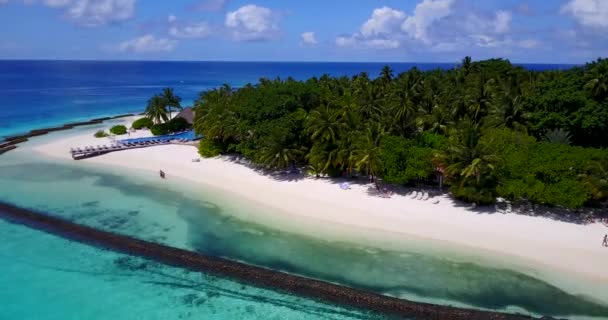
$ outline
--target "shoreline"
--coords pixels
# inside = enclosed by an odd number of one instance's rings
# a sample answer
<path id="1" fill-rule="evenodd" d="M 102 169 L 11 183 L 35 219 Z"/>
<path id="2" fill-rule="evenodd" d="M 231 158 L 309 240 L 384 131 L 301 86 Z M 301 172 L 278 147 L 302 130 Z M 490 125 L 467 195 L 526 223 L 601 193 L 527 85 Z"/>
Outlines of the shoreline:
<path id="1" fill-rule="evenodd" d="M 73 122 L 69 122 L 62 125 L 43 128 L 30 130 L 29 132 L 21 134 L 11 135 L 3 138 L 0 142 L 0 155 L 17 148 L 19 144 L 26 142 L 31 138 L 47 134 L 53 132 L 68 130 L 78 127 L 96 124 L 100 124 L 108 120 L 111 120 L 134 116 L 136 115 L 131 113 L 129 114 L 123 114 L 109 117 L 95 118 L 87 121 Z"/>
<path id="2" fill-rule="evenodd" d="M 599 245 L 605 229 L 601 224 L 581 225 L 513 213 L 479 213 L 459 205 L 444 194 L 427 201 L 413 199 L 407 195 L 397 195 L 389 199 L 375 197 L 369 194 L 367 184 L 353 184 L 351 190 L 340 190 L 337 180 L 305 178 L 295 179 L 263 175 L 242 164 L 226 158 L 202 159 L 200 163 L 190 162 L 194 158 L 198 158 L 197 149 L 191 146 L 170 145 L 134 150 L 127 150 L 79 161 L 84 165 L 99 168 L 119 168 L 157 175 L 159 167 L 166 171 L 169 179 L 183 179 L 225 195 L 235 196 L 270 209 L 254 214 L 234 215 L 239 218 L 305 234 L 317 228 L 324 229 L 327 234 L 338 228 L 347 231 L 334 235 L 360 244 L 370 240 L 397 246 L 413 239 L 435 249 L 429 242 L 441 245 L 443 252 L 455 247 L 471 255 L 465 257 L 488 258 L 484 262 L 521 271 L 553 284 L 560 284 L 560 288 L 574 294 L 600 295 L 602 303 L 608 303 L 608 294 L 602 290 L 608 283 L 608 258 L 604 254 L 608 252 Z M 30 148 L 42 155 L 61 160 L 72 161 L 68 151 L 71 146 L 96 144 L 108 138 L 93 138 L 92 131 L 58 139 L 50 140 Z M 147 135 L 147 130 L 135 132 L 131 137 Z M 125 118 L 125 123 L 137 117 Z"/>
<path id="3" fill-rule="evenodd" d="M 448 306 L 419 303 L 369 292 L 321 281 L 250 265 L 217 257 L 210 257 L 191 251 L 170 247 L 80 225 L 47 215 L 5 204 L 0 202 L 0 216 L 8 222 L 20 224 L 57 236 L 94 246 L 98 246 L 184 268 L 226 277 L 249 284 L 328 302 L 353 308 L 378 312 L 387 315 L 403 317 L 421 317 L 425 319 L 482 319 L 504 320 L 534 319 L 528 316 L 470 309 L 464 309 Z"/>

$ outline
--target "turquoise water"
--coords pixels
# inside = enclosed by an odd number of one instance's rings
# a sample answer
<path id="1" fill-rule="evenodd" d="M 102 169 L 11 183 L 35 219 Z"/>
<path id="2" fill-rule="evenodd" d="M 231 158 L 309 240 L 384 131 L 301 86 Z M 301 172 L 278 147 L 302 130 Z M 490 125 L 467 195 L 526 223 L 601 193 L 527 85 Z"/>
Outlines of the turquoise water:
<path id="1" fill-rule="evenodd" d="M 24 149 L 4 155 L 0 163 L 0 200 L 66 218 L 75 222 L 148 240 L 222 257 L 395 296 L 421 301 L 474 307 L 483 309 L 517 311 L 539 315 L 608 317 L 608 306 L 595 302 L 591 298 L 570 294 L 555 286 L 528 275 L 503 268 L 486 266 L 473 260 L 465 261 L 453 257 L 414 250 L 406 245 L 388 250 L 374 244 L 363 245 L 295 234 L 237 218 L 246 215 L 241 211 L 258 210 L 251 205 L 233 206 L 230 200 L 215 196 L 211 191 L 182 181 L 159 184 L 156 175 L 147 176 L 120 170 L 104 171 L 29 156 Z M 25 250 L 38 250 L 36 241 L 32 241 Z M 68 252 L 58 255 L 57 259 L 70 260 Z"/>
<path id="2" fill-rule="evenodd" d="M 45 320 L 150 319 L 277 319 L 381 319 L 381 316 L 362 311 L 347 309 L 241 284 L 204 274 L 166 266 L 140 258 L 91 247 L 0 220 L 0 302 L 0 319 Z"/>

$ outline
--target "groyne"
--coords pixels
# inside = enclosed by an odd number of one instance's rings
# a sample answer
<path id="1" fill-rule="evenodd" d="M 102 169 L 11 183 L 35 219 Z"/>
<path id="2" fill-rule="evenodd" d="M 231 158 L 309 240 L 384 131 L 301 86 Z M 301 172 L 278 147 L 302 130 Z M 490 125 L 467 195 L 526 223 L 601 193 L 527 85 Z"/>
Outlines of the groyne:
<path id="1" fill-rule="evenodd" d="M 79 122 L 75 122 L 67 123 L 61 126 L 51 127 L 39 129 L 35 129 L 28 132 L 29 133 L 15 135 L 3 138 L 5 139 L 0 142 L 0 155 L 16 148 L 18 144 L 28 141 L 29 138 L 48 134 L 48 133 L 53 132 L 66 130 L 73 129 L 74 127 L 90 125 L 103 123 L 104 121 L 116 119 L 125 117 L 134 116 L 134 114 L 124 114 L 116 116 L 97 118 L 86 121 Z"/>
<path id="2" fill-rule="evenodd" d="M 433 320 L 453 319 L 474 320 L 533 319 L 528 316 L 453 307 L 414 302 L 364 291 L 331 283 L 267 269 L 221 258 L 208 256 L 195 252 L 150 242 L 81 225 L 59 218 L 24 209 L 0 202 L 0 218 L 10 222 L 20 224 L 72 240 L 132 255 L 191 270 L 228 278 L 240 282 L 339 305 L 372 311 L 401 318 Z"/>

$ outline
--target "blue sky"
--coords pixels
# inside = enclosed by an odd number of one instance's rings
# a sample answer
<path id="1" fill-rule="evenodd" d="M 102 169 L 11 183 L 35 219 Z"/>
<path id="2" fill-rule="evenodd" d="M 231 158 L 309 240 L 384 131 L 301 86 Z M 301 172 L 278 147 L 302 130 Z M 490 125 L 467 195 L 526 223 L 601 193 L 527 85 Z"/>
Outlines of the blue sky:
<path id="1" fill-rule="evenodd" d="M 183 0 L 165 1 L 121 0 L 0 0 L 0 59 L 187 60 L 268 61 L 363 61 L 454 62 L 469 54 L 475 59 L 503 57 L 515 62 L 576 63 L 589 61 L 601 56 L 608 56 L 608 0 L 349 0 L 263 0 L 251 1 L 229 0 Z"/>

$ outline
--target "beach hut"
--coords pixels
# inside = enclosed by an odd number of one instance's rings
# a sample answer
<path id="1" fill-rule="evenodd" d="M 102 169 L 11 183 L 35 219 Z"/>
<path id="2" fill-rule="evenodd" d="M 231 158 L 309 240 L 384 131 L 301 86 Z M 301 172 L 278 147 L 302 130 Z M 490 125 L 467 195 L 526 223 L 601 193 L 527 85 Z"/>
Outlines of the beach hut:
<path id="1" fill-rule="evenodd" d="M 180 117 L 184 119 L 191 125 L 193 124 L 194 120 L 194 111 L 192 107 L 189 107 L 185 108 L 177 114 L 175 118 L 180 118 Z"/>

